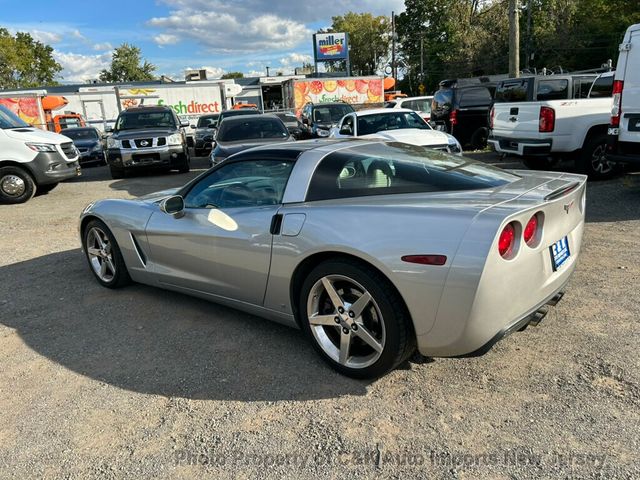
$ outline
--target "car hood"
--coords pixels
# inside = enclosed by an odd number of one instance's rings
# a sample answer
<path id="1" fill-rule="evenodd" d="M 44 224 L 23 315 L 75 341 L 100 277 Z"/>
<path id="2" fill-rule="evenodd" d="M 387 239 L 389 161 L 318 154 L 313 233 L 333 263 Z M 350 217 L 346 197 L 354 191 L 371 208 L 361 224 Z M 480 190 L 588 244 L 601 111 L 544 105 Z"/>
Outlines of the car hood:
<path id="1" fill-rule="evenodd" d="M 87 148 L 92 148 L 98 144 L 100 142 L 96 139 L 92 139 L 94 140 L 73 140 L 73 144 L 74 143 L 76 147 Z"/>
<path id="2" fill-rule="evenodd" d="M 400 129 L 394 130 L 381 131 L 374 134 L 365 135 L 360 138 L 381 138 L 386 140 L 395 141 L 421 146 L 438 145 L 447 145 L 451 137 L 446 133 L 434 130 L 412 129 Z"/>
<path id="3" fill-rule="evenodd" d="M 31 127 L 11 129 L 4 129 L 3 131 L 9 138 L 26 142 L 36 142 L 52 144 L 59 144 L 71 142 L 71 139 L 63 135 Z"/>
<path id="4" fill-rule="evenodd" d="M 215 130 L 215 128 L 197 128 L 195 132 L 197 134 L 199 134 L 205 136 L 208 134 L 213 134 L 213 133 Z"/>
<path id="5" fill-rule="evenodd" d="M 172 134 L 178 133 L 178 129 L 168 128 L 152 128 L 148 129 L 125 130 L 112 133 L 114 139 L 122 140 L 126 139 L 147 138 L 168 136 Z"/>
<path id="6" fill-rule="evenodd" d="M 173 189 L 168 189 L 152 193 L 138 197 L 138 200 L 149 203 L 157 202 L 161 200 L 177 193 L 181 188 L 171 188 Z"/>
<path id="7" fill-rule="evenodd" d="M 272 139 L 264 139 L 246 140 L 235 142 L 217 142 L 217 148 L 218 154 L 226 157 L 244 150 L 255 147 L 268 144 L 285 142 L 290 140 L 287 138 L 276 138 Z"/>

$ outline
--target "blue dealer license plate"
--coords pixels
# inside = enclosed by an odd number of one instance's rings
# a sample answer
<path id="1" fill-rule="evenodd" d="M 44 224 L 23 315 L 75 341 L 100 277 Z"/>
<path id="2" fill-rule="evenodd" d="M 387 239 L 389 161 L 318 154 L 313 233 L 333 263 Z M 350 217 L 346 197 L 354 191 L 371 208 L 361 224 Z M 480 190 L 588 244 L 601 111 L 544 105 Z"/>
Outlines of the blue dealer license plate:
<path id="1" fill-rule="evenodd" d="M 566 236 L 549 247 L 551 256 L 553 270 L 556 271 L 569 259 L 570 255 L 568 240 Z"/>

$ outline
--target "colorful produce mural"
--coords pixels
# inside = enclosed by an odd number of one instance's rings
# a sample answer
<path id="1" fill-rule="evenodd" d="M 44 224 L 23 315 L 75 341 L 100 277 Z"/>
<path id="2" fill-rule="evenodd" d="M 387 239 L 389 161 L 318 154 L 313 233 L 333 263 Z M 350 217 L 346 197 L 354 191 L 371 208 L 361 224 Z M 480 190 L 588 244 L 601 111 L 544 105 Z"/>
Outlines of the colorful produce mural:
<path id="1" fill-rule="evenodd" d="M 0 105 L 3 105 L 20 117 L 24 121 L 29 124 L 35 126 L 41 126 L 41 120 L 39 114 L 39 105 L 37 97 L 16 97 L 14 98 L 0 98 Z"/>
<path id="2" fill-rule="evenodd" d="M 352 78 L 354 79 L 318 79 L 306 81 L 295 81 L 294 93 L 295 111 L 299 115 L 301 109 L 307 102 L 320 103 L 342 101 L 352 104 L 383 103 L 383 89 L 382 80 L 378 78 L 366 79 Z"/>

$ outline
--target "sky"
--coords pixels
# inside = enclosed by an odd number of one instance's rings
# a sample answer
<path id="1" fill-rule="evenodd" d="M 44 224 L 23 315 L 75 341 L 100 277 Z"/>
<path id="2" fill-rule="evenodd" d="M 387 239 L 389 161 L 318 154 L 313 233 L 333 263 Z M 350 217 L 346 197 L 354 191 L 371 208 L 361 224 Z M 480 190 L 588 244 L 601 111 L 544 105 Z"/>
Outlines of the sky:
<path id="1" fill-rule="evenodd" d="M 164 74 L 176 80 L 183 80 L 185 68 L 207 68 L 210 78 L 216 78 L 226 72 L 240 71 L 249 76 L 264 76 L 269 65 L 271 76 L 279 71 L 292 74 L 294 68 L 312 60 L 312 33 L 331 24 L 331 17 L 351 11 L 386 15 L 403 10 L 403 0 L 343 0 L 329 3 L 310 0 L 96 0 L 27 1 L 0 0 L 0 25 L 13 32 L 24 31 L 54 48 L 54 56 L 63 68 L 60 81 L 67 83 L 96 79 L 101 69 L 109 67 L 113 48 L 125 42 L 140 46 L 144 58 L 157 66 L 157 75 Z"/>

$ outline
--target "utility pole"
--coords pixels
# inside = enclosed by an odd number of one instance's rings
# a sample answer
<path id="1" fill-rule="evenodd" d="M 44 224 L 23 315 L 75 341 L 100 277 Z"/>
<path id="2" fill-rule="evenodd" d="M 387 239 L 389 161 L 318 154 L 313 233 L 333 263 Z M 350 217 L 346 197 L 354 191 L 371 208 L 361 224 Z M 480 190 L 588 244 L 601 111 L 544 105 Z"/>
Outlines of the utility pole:
<path id="1" fill-rule="evenodd" d="M 270 67 L 268 66 L 266 66 L 266 75 L 268 78 L 269 74 L 269 71 Z"/>
<path id="2" fill-rule="evenodd" d="M 525 63 L 525 67 L 529 70 L 532 51 L 531 53 L 531 40 L 532 18 L 532 0 L 527 0 L 527 31 L 526 35 L 527 35 L 525 51 L 526 56 Z"/>
<path id="3" fill-rule="evenodd" d="M 397 81 L 397 77 L 396 54 L 396 45 L 395 22 L 395 14 L 392 10 L 392 17 L 391 15 L 392 23 L 392 59 L 391 63 L 393 79 Z"/>
<path id="4" fill-rule="evenodd" d="M 519 75 L 519 16 L 518 12 L 519 4 L 519 0 L 509 0 L 509 76 L 516 79 Z"/>

